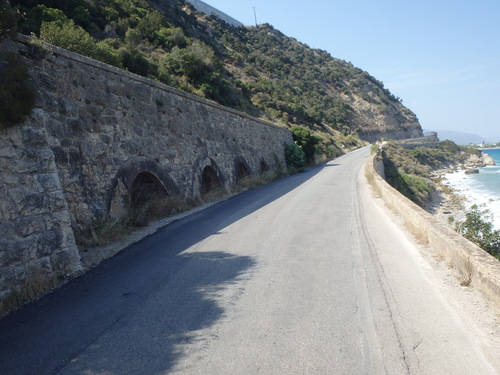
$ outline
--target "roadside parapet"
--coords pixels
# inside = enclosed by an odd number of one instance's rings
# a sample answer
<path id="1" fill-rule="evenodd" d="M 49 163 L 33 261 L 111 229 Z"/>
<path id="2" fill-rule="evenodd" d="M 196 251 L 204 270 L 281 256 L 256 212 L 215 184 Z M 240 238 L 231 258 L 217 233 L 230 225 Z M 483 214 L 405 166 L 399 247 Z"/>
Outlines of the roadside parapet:
<path id="1" fill-rule="evenodd" d="M 375 156 L 369 159 L 366 165 L 367 176 L 388 207 L 398 214 L 404 221 L 409 231 L 421 241 L 429 245 L 435 255 L 442 259 L 448 264 L 459 272 L 463 284 L 469 284 L 482 292 L 496 307 L 500 310 L 500 262 L 492 256 L 448 227 L 423 209 L 404 196 L 391 186 L 379 175 L 378 170 L 383 170 L 382 161 Z"/>

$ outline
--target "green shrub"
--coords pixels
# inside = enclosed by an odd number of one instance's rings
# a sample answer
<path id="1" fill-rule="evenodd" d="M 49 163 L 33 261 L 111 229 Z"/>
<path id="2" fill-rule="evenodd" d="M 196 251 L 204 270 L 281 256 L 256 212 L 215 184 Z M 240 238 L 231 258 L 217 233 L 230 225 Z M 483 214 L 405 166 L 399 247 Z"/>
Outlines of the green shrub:
<path id="1" fill-rule="evenodd" d="M 107 39 L 97 43 L 94 58 L 105 63 L 121 68 L 123 68 L 123 59 L 119 52 L 113 47 L 114 42 L 115 41 L 111 39 Z"/>
<path id="2" fill-rule="evenodd" d="M 316 152 L 316 146 L 321 142 L 321 138 L 317 136 L 311 134 L 310 130 L 300 126 L 296 126 L 291 129 L 292 130 L 293 138 L 297 145 L 301 148 L 305 155 L 306 161 L 311 164 L 314 160 L 314 156 Z"/>
<path id="3" fill-rule="evenodd" d="M 15 53 L 8 53 L 0 56 L 0 84 L 0 127 L 6 127 L 23 122 L 33 109 L 35 100 L 35 92 L 29 81 L 29 74 L 27 66 L 21 62 Z"/>
<path id="4" fill-rule="evenodd" d="M 204 79 L 205 76 L 216 69 L 218 64 L 213 49 L 202 42 L 196 41 L 186 48 L 174 48 L 171 53 L 166 56 L 163 63 L 170 68 L 175 74 L 185 76 L 193 83 L 197 83 Z"/>
<path id="5" fill-rule="evenodd" d="M 431 185 L 426 178 L 431 170 L 429 166 L 421 164 L 417 158 L 412 153 L 393 142 L 388 142 L 382 149 L 382 154 L 385 170 L 386 179 L 388 183 L 408 198 L 418 204 L 421 204 L 426 201 L 433 190 Z"/>
<path id="6" fill-rule="evenodd" d="M 460 147 L 452 141 L 450 140 L 443 140 L 445 141 L 441 141 L 438 143 L 438 147 L 439 149 L 452 154 L 456 154 L 460 152 Z"/>
<path id="7" fill-rule="evenodd" d="M 303 169 L 306 165 L 306 159 L 304 151 L 297 144 L 293 143 L 285 143 L 285 158 L 288 168 Z"/>
<path id="8" fill-rule="evenodd" d="M 466 238 L 480 247 L 492 255 L 500 259 L 500 230 L 493 230 L 492 215 L 488 209 L 480 209 L 477 205 L 473 205 L 466 213 L 466 219 L 455 224 L 455 230 Z"/>
<path id="9" fill-rule="evenodd" d="M 92 57 L 96 56 L 97 49 L 95 41 L 88 32 L 87 32 L 81 27 L 75 24 L 73 20 L 64 21 L 42 22 L 40 30 L 40 36 L 43 41 L 57 46 L 83 55 Z"/>
<path id="10" fill-rule="evenodd" d="M 157 31 L 155 33 L 155 41 L 160 45 L 169 50 L 176 46 L 180 48 L 185 48 L 187 45 L 187 39 L 184 34 L 183 30 L 180 28 L 174 28 L 162 27 Z"/>
<path id="11" fill-rule="evenodd" d="M 334 158 L 339 156 L 342 155 L 342 151 L 341 150 L 337 145 L 333 144 L 330 144 L 325 146 L 324 151 L 325 155 L 329 158 Z"/>

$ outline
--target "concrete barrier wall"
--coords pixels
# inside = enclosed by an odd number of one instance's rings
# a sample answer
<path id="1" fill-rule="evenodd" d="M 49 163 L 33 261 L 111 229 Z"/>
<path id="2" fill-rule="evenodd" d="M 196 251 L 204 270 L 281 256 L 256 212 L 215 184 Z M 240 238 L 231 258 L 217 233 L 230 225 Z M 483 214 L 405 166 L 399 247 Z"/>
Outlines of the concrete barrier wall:
<path id="1" fill-rule="evenodd" d="M 500 262 L 492 256 L 448 227 L 424 210 L 405 197 L 387 183 L 376 171 L 383 170 L 382 161 L 375 156 L 366 165 L 368 175 L 372 177 L 374 187 L 379 193 L 387 206 L 401 216 L 411 233 L 420 240 L 428 244 L 437 256 L 459 272 L 463 280 L 471 279 L 471 285 L 481 291 L 496 307 L 500 309 Z"/>

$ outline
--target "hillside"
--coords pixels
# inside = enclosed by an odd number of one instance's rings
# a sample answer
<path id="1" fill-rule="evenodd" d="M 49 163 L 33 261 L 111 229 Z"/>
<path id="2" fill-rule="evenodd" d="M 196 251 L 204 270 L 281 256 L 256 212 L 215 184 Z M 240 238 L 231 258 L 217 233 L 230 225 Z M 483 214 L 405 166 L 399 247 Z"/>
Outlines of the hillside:
<path id="1" fill-rule="evenodd" d="M 33 35 L 41 40 L 60 46 L 181 89 L 286 127 L 303 126 L 322 136 L 324 144 L 340 145 L 356 142 L 357 136 L 370 141 L 382 138 L 403 138 L 422 135 L 422 131 L 416 116 L 385 88 L 378 80 L 347 62 L 334 58 L 324 50 L 312 49 L 266 24 L 255 27 L 233 27 L 221 20 L 197 11 L 187 2 L 176 0 L 74 0 L 62 2 L 55 0 L 12 0 L 10 4 L 18 10 L 20 32 Z"/>

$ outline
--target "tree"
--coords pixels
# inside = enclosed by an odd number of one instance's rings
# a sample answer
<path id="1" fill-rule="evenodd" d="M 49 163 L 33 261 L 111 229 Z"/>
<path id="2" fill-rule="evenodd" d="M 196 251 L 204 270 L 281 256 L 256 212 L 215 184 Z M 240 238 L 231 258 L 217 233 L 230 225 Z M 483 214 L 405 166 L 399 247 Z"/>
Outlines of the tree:
<path id="1" fill-rule="evenodd" d="M 298 126 L 292 128 L 293 138 L 297 145 L 301 147 L 305 155 L 307 162 L 314 162 L 314 155 L 316 151 L 316 145 L 321 142 L 321 138 L 317 136 L 311 134 L 311 133 L 308 129 Z"/>
<path id="2" fill-rule="evenodd" d="M 481 210 L 477 205 L 474 205 L 467 211 L 465 220 L 456 223 L 455 230 L 466 238 L 480 247 L 492 255 L 500 258 L 500 230 L 493 230 L 492 215 L 488 209 Z"/>

